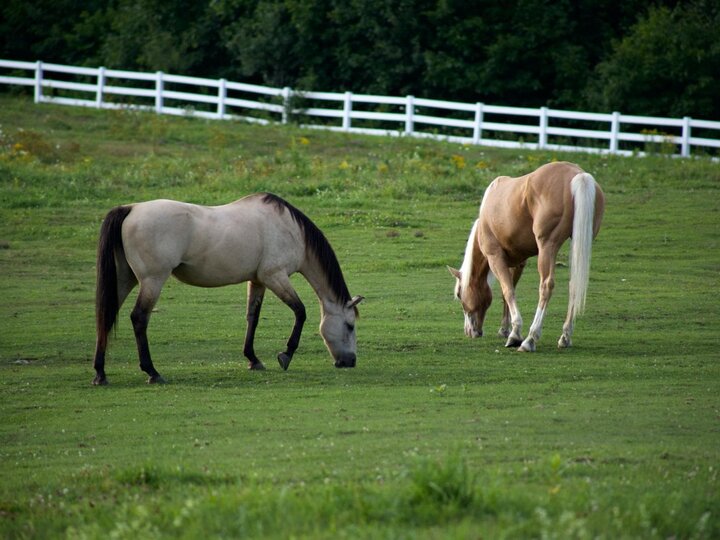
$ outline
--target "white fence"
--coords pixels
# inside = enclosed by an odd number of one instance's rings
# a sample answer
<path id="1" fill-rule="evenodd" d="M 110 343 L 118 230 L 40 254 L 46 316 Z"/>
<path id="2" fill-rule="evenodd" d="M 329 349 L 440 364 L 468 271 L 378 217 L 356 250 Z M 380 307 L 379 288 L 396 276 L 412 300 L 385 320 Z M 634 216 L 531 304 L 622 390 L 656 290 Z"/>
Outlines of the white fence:
<path id="1" fill-rule="evenodd" d="M 523 108 L 443 101 L 419 98 L 413 96 L 399 97 L 359 94 L 300 91 L 219 80 L 165 74 L 70 66 L 37 62 L 0 60 L 0 84 L 34 87 L 34 102 L 105 108 L 135 108 L 153 110 L 157 113 L 219 119 L 237 119 L 259 123 L 296 121 L 305 127 L 359 133 L 437 138 L 467 144 L 520 148 L 619 154 L 658 152 L 685 157 L 699 153 L 717 155 L 720 144 L 720 122 L 694 119 L 687 117 L 681 119 L 627 115 L 616 112 L 609 114 L 558 110 L 547 108 Z"/>

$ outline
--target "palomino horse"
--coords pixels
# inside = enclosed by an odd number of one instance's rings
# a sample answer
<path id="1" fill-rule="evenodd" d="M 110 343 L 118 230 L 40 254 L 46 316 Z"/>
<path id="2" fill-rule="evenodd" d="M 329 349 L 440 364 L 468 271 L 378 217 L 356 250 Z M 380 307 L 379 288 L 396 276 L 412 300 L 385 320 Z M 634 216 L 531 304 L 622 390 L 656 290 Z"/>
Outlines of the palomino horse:
<path id="1" fill-rule="evenodd" d="M 479 215 L 472 228 L 467 244 L 461 270 L 447 267 L 456 278 L 455 295 L 462 304 L 465 317 L 465 333 L 470 337 L 481 337 L 484 318 L 493 297 L 489 283 L 490 272 L 500 281 L 505 305 L 499 336 L 507 338 L 506 347 L 518 347 L 520 351 L 534 351 L 540 338 L 544 316 L 554 287 L 555 261 L 561 245 L 571 236 L 569 306 L 558 348 L 570 347 L 575 318 L 584 308 L 589 276 L 592 242 L 599 230 L 604 211 L 604 194 L 594 178 L 575 164 L 564 162 L 554 162 L 540 167 L 536 171 L 518 178 L 498 177 L 487 188 L 480 206 Z M 538 254 L 538 270 L 540 275 L 539 302 L 527 338 L 522 337 L 522 319 L 516 303 L 515 288 L 528 258 Z"/>
<path id="2" fill-rule="evenodd" d="M 207 207 L 167 200 L 158 200 L 116 207 L 108 213 L 101 228 L 98 250 L 96 304 L 97 341 L 94 362 L 96 374 L 93 385 L 108 384 L 104 368 L 108 335 L 115 323 L 121 305 L 135 285 L 139 283 L 139 294 L 131 316 L 141 367 L 149 376 L 149 383 L 164 382 L 151 360 L 146 332 L 150 316 L 165 282 L 171 274 L 183 282 L 200 287 L 215 287 L 248 281 L 247 324 L 244 351 L 251 369 L 265 369 L 254 351 L 253 342 L 266 287 L 274 292 L 295 313 L 295 323 L 285 351 L 277 355 L 280 366 L 286 370 L 298 346 L 306 315 L 305 308 L 292 286 L 288 276 L 299 271 L 312 286 L 320 301 L 321 309 L 320 333 L 337 367 L 354 367 L 356 360 L 355 320 L 361 296 L 351 297 L 334 251 L 321 231 L 299 210 L 274 194 L 260 193 L 223 206 Z"/>

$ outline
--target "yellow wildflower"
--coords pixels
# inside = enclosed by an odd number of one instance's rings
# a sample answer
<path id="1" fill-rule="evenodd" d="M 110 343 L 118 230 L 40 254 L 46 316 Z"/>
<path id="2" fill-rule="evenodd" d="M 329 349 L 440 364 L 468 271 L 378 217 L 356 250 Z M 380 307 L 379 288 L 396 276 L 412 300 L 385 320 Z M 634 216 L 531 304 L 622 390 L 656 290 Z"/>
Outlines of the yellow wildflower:
<path id="1" fill-rule="evenodd" d="M 451 159 L 453 163 L 457 169 L 461 169 L 465 168 L 466 164 L 464 156 L 456 154 L 455 154 L 451 156 Z"/>

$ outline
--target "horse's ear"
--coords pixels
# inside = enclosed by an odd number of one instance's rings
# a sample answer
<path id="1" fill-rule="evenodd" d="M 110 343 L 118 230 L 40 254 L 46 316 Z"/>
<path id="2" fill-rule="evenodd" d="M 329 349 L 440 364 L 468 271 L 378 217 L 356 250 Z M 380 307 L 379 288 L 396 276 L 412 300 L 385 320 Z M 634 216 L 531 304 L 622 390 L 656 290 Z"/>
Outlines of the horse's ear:
<path id="1" fill-rule="evenodd" d="M 456 269 L 449 266 L 447 266 L 448 271 L 457 279 L 460 280 L 462 275 L 460 271 Z"/>
<path id="2" fill-rule="evenodd" d="M 346 303 L 346 308 L 352 308 L 357 306 L 364 298 L 364 297 L 359 295 L 354 297 Z"/>

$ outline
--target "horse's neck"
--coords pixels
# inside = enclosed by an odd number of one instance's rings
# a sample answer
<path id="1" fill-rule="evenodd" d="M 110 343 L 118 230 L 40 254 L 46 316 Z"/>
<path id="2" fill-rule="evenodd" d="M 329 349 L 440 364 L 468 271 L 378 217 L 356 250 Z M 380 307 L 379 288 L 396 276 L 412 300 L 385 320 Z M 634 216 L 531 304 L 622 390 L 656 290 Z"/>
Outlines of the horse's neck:
<path id="1" fill-rule="evenodd" d="M 313 289 L 320 302 L 323 312 L 330 310 L 342 302 L 334 292 L 326 274 L 321 265 L 312 255 L 308 254 L 300 270 L 300 272 L 305 278 Z"/>

